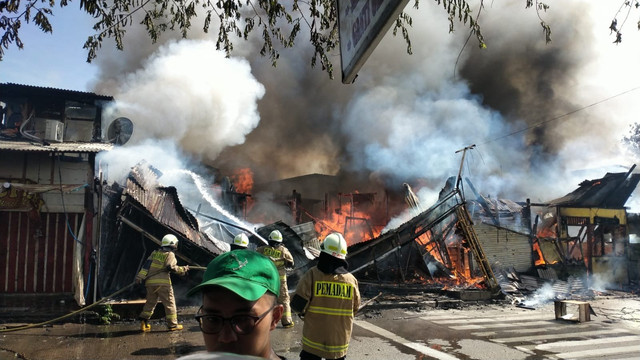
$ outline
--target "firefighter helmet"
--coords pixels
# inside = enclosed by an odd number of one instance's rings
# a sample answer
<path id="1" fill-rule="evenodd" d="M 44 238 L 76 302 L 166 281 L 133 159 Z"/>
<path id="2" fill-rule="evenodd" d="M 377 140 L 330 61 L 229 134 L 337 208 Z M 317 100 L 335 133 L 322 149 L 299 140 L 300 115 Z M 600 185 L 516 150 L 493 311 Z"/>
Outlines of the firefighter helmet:
<path id="1" fill-rule="evenodd" d="M 322 252 L 326 253 L 334 257 L 341 259 L 345 259 L 347 254 L 347 244 L 345 238 L 339 233 L 335 232 L 326 236 L 324 240 L 321 245 Z"/>
<path id="2" fill-rule="evenodd" d="M 270 234 L 269 236 L 269 240 L 272 241 L 280 243 L 284 240 L 283 239 L 281 232 L 278 230 L 273 230 Z"/>
<path id="3" fill-rule="evenodd" d="M 163 247 L 166 246 L 177 248 L 178 244 L 178 240 L 176 236 L 172 234 L 166 234 L 162 239 L 161 244 Z"/>
<path id="4" fill-rule="evenodd" d="M 245 233 L 241 233 L 237 235 L 236 235 L 234 239 L 233 240 L 233 244 L 240 247 L 247 248 L 249 241 L 248 237 Z"/>

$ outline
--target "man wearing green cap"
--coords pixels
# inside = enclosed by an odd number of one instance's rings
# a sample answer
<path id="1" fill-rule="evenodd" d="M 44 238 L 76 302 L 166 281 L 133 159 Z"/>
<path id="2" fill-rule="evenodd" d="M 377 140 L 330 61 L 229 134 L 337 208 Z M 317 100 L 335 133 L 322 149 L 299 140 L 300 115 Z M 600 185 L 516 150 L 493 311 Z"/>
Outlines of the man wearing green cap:
<path id="1" fill-rule="evenodd" d="M 202 283 L 190 290 L 187 295 L 202 292 L 202 305 L 196 316 L 202 332 L 207 351 L 257 356 L 268 359 L 284 359 L 277 355 L 271 347 L 270 334 L 282 317 L 284 307 L 277 302 L 280 286 L 278 270 L 270 258 L 251 250 L 235 250 L 218 255 L 208 265 L 203 277 Z"/>

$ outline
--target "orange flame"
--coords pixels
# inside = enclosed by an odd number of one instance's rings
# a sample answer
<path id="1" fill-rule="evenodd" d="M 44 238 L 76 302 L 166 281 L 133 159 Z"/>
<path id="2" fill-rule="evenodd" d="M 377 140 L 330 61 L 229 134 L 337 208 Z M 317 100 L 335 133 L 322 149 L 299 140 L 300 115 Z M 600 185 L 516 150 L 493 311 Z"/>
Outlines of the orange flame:
<path id="1" fill-rule="evenodd" d="M 544 257 L 539 244 L 536 240 L 533 244 L 533 251 L 536 252 L 537 256 L 537 258 L 535 261 L 535 266 L 545 265 L 546 264 L 546 260 L 545 262 Z"/>
<path id="2" fill-rule="evenodd" d="M 342 233 L 349 246 L 377 237 L 380 233 L 383 227 L 370 225 L 371 216 L 363 212 L 355 210 L 350 202 L 340 204 L 342 205 L 333 211 L 325 218 L 315 222 L 315 229 L 318 234 L 318 238 L 322 239 L 332 232 L 337 232 Z"/>
<path id="3" fill-rule="evenodd" d="M 431 231 L 427 231 L 414 240 L 424 247 L 435 259 L 444 264 L 445 263 L 442 258 L 440 252 L 438 251 L 437 244 L 433 241 L 431 241 Z"/>
<path id="4" fill-rule="evenodd" d="M 253 172 L 248 168 L 242 168 L 234 171 L 234 173 L 231 177 L 236 193 L 241 193 L 250 194 L 252 190 L 254 184 L 253 177 Z"/>
<path id="5" fill-rule="evenodd" d="M 469 265 L 471 261 L 471 255 L 469 250 L 463 246 L 464 239 L 460 238 L 453 234 L 450 239 L 445 242 L 449 245 L 444 249 L 438 249 L 438 244 L 432 240 L 432 231 L 428 231 L 416 238 L 417 243 L 422 246 L 438 261 L 448 268 L 453 277 L 448 278 L 446 277 L 438 278 L 437 283 L 444 286 L 444 289 L 459 288 L 485 288 L 484 280 L 484 276 L 474 276 L 471 272 Z M 447 262 L 441 257 L 445 254 L 441 253 L 446 251 Z M 422 279 L 428 283 L 435 281 Z"/>
<path id="6" fill-rule="evenodd" d="M 230 178 L 233 184 L 235 192 L 239 194 L 245 194 L 249 195 L 252 191 L 254 183 L 253 176 L 253 172 L 248 168 L 239 168 L 241 169 L 236 169 Z M 254 205 L 254 201 L 252 197 L 248 196 L 242 196 L 244 204 L 244 209 L 245 213 L 251 209 Z"/>
<path id="7" fill-rule="evenodd" d="M 537 235 L 540 238 L 555 238 L 556 236 L 555 225 L 554 223 L 551 227 L 541 228 L 538 230 Z"/>

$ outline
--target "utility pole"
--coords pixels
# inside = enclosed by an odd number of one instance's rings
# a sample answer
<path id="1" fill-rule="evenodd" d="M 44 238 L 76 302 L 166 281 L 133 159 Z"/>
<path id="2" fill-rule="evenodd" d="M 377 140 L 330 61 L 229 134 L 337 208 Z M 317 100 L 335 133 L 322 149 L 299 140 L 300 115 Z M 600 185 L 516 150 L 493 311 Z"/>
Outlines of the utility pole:
<path id="1" fill-rule="evenodd" d="M 455 153 L 463 152 L 461 153 L 463 153 L 460 167 L 456 183 L 456 190 L 459 190 L 460 184 L 462 179 L 461 176 L 462 171 L 465 157 L 466 155 L 467 150 L 469 150 L 474 149 L 476 145 L 472 143 L 472 145 L 465 147 L 462 149 L 456 151 Z"/>

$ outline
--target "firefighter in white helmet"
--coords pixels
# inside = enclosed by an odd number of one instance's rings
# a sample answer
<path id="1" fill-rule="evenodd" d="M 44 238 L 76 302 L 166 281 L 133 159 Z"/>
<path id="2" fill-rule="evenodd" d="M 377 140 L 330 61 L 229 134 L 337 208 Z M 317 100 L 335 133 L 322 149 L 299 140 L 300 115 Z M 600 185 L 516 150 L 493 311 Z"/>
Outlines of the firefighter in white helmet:
<path id="1" fill-rule="evenodd" d="M 162 303 L 165 310 L 167 327 L 171 331 L 182 330 L 183 326 L 178 324 L 175 298 L 170 276 L 170 273 L 175 273 L 181 276 L 185 276 L 189 269 L 188 265 L 182 266 L 178 266 L 174 252 L 178 246 L 178 239 L 173 234 L 166 234 L 161 241 L 161 248 L 152 252 L 136 276 L 136 283 L 145 282 L 146 292 L 146 302 L 139 316 L 141 323 L 141 330 L 148 333 L 151 329 L 148 321 L 151 317 L 158 301 Z"/>
<path id="2" fill-rule="evenodd" d="M 345 359 L 351 335 L 354 317 L 360 305 L 360 294 L 357 280 L 348 270 L 348 264 L 346 260 L 347 250 L 347 244 L 343 236 L 339 233 L 330 233 L 322 243 L 318 264 L 306 272 L 298 283 L 296 290 L 291 302 L 291 307 L 304 320 L 300 360 L 319 359 Z"/>
<path id="3" fill-rule="evenodd" d="M 247 235 L 244 233 L 240 233 L 234 237 L 233 241 L 230 246 L 231 250 L 246 249 L 247 249 L 249 243 L 249 239 Z"/>
<path id="4" fill-rule="evenodd" d="M 290 328 L 294 326 L 294 324 L 291 313 L 290 300 L 288 292 L 286 270 L 294 267 L 294 259 L 290 252 L 283 244 L 283 236 L 279 230 L 273 230 L 270 234 L 268 239 L 269 245 L 264 245 L 257 248 L 256 251 L 269 257 L 275 264 L 278 270 L 280 278 L 280 293 L 278 300 L 284 307 L 284 311 L 281 320 L 282 326 L 285 328 Z"/>

